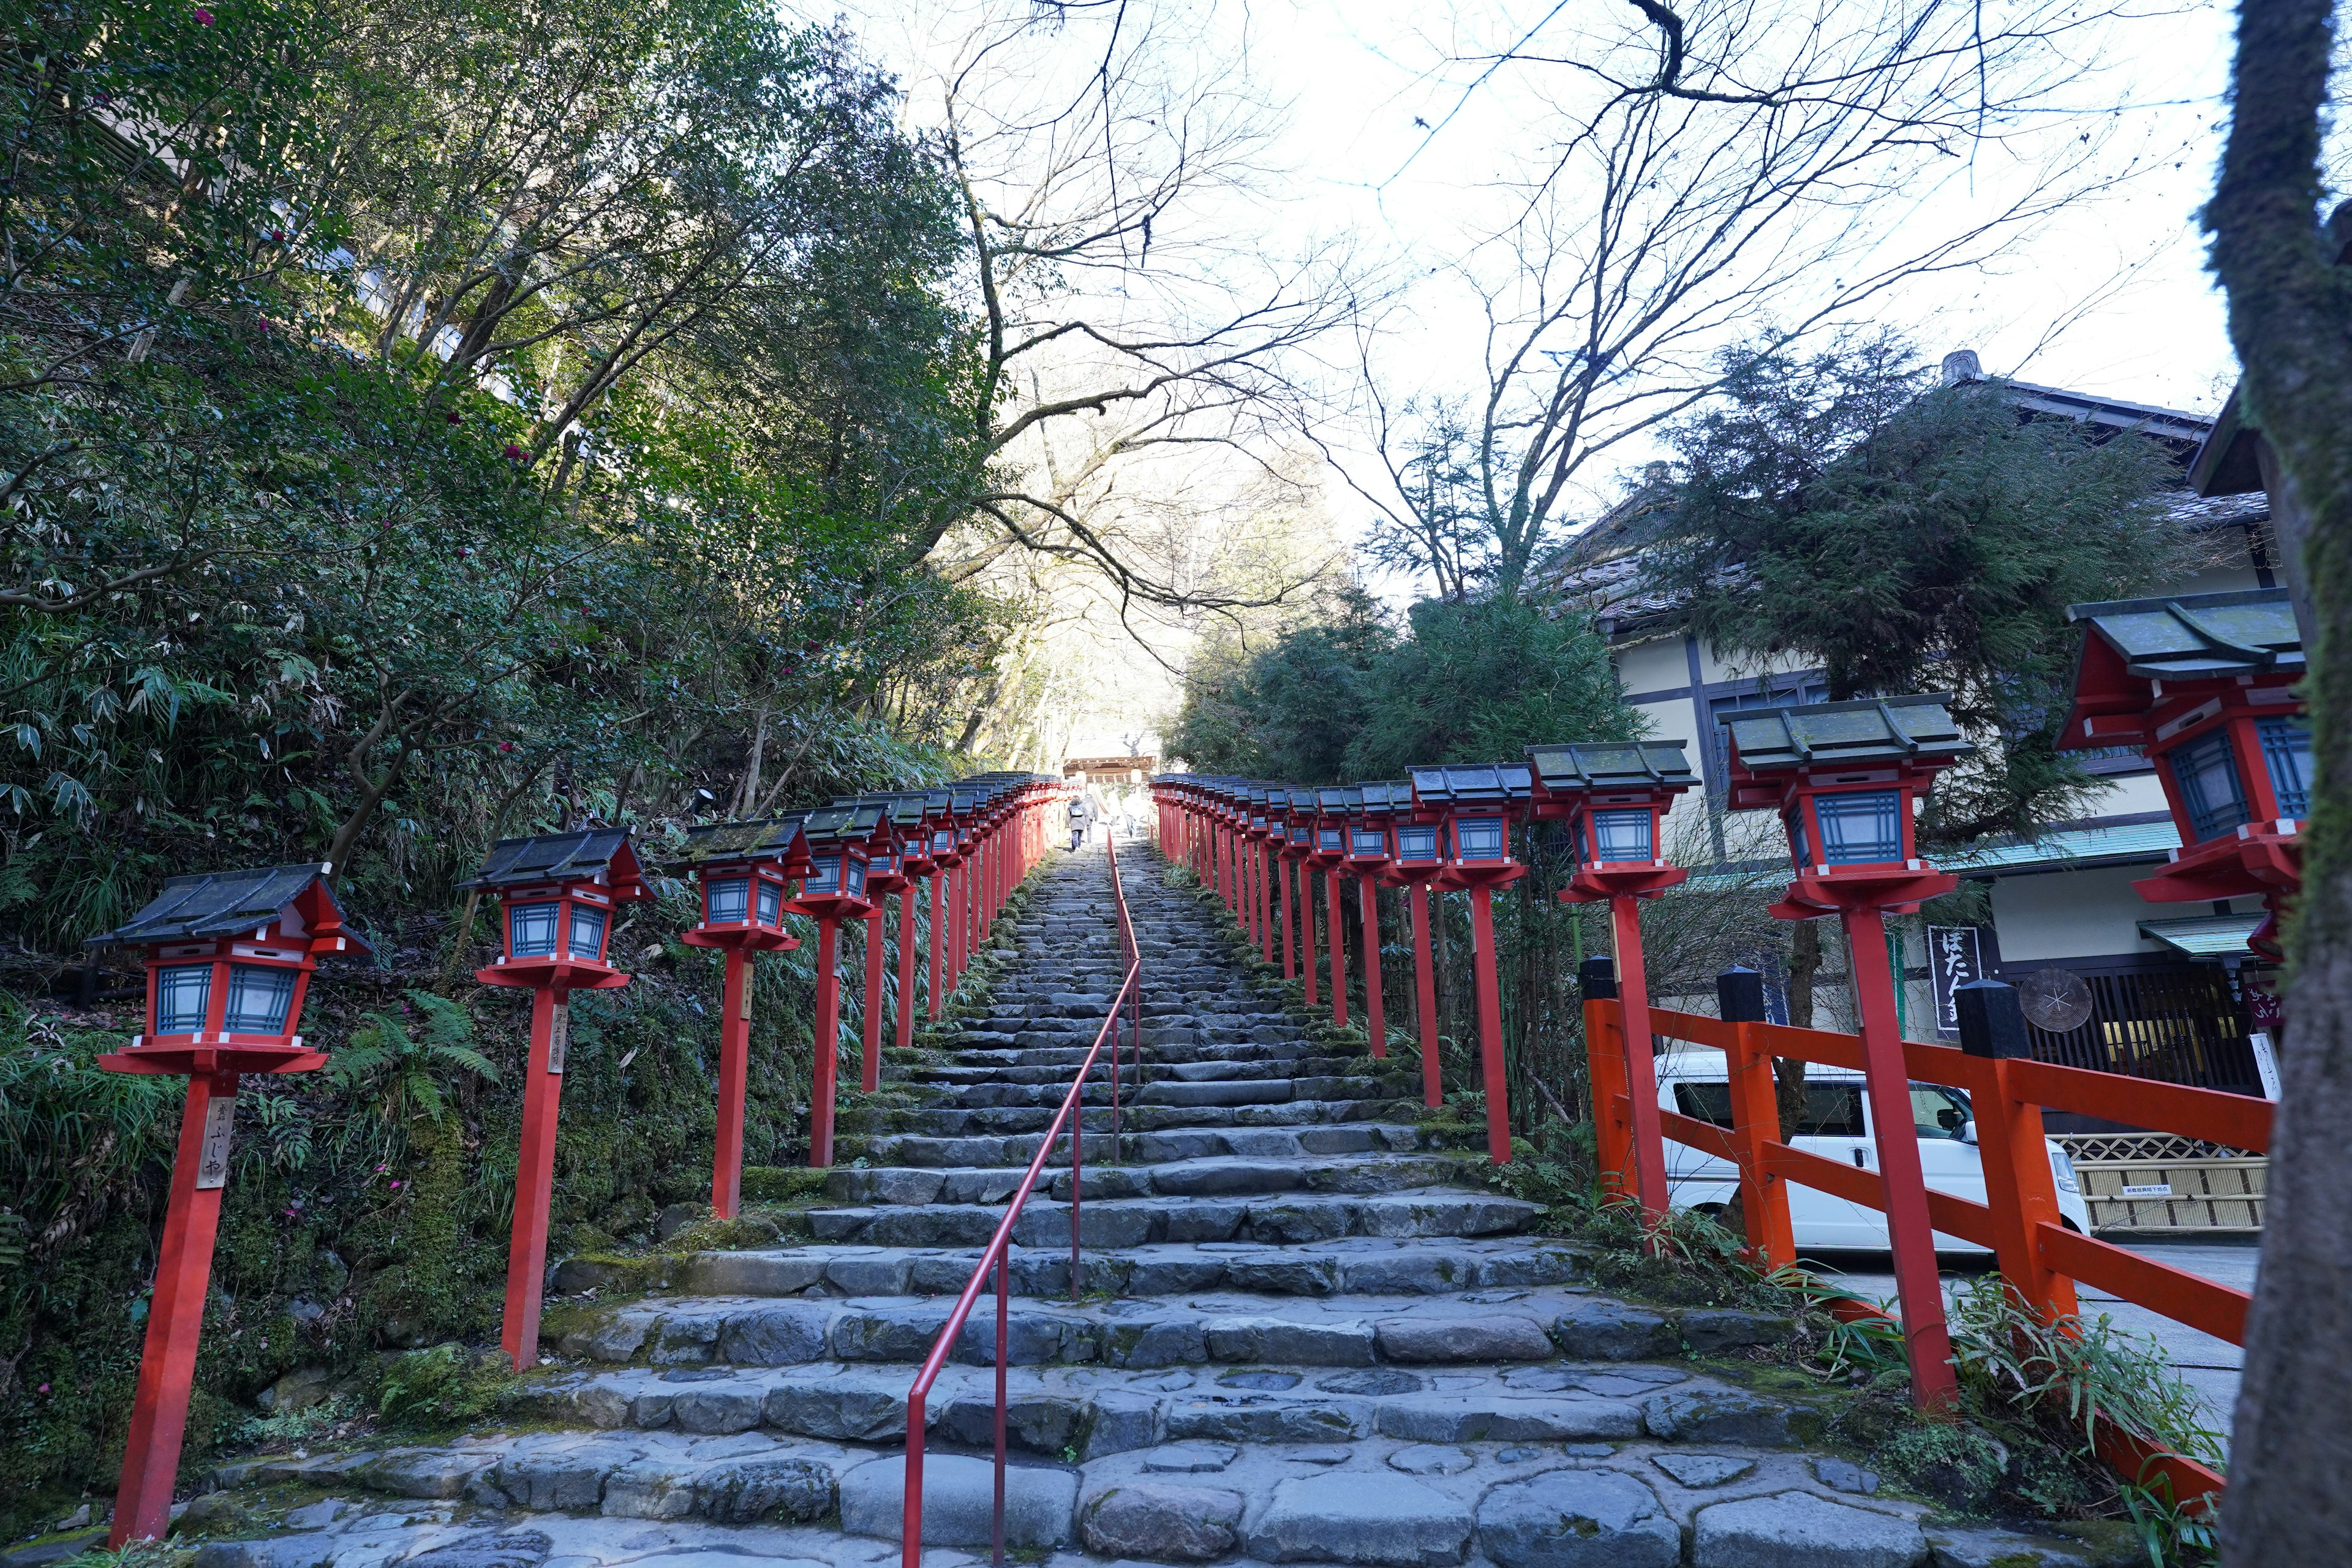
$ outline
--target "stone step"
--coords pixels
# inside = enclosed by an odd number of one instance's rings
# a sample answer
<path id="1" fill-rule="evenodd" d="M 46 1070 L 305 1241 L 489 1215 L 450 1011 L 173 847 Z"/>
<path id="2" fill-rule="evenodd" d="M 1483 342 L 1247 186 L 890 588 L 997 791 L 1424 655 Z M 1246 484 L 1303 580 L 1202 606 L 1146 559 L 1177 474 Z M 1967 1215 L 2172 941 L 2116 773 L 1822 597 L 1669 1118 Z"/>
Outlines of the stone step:
<path id="1" fill-rule="evenodd" d="M 1298 1055 L 1256 1060 L 1219 1058 L 1195 1062 L 1171 1062 L 1147 1058 L 1139 1062 L 1122 1051 L 1121 1076 L 1125 1082 L 1234 1082 L 1324 1079 L 1364 1072 L 1367 1058 Z M 1087 1053 L 1086 1047 L 1070 1049 L 1067 1062 L 1036 1063 L 985 1062 L 911 1068 L 892 1074 L 893 1081 L 955 1088 L 992 1084 L 1066 1087 Z M 1107 1085 L 1109 1067 L 1108 1047 L 1097 1061 L 1094 1075 Z"/>
<path id="2" fill-rule="evenodd" d="M 1466 1561 L 1512 1568 L 1736 1568 L 1802 1563 L 1808 1568 L 2122 1567 L 2133 1547 L 2076 1525 L 2076 1538 L 1936 1522 L 1919 1504 L 1857 1493 L 1856 1472 L 1784 1449 L 1718 1444 L 1704 1454 L 1655 1439 L 1438 1443 L 1376 1436 L 1347 1442 L 1268 1445 L 1202 1437 L 1096 1453 L 1018 1454 L 1005 1473 L 1006 1547 L 1055 1563 L 1326 1562 L 1358 1568 L 1448 1568 Z M 820 1568 L 878 1568 L 901 1535 L 904 1450 L 750 1431 L 723 1436 L 619 1430 L 495 1434 L 463 1446 L 271 1458 L 224 1468 L 216 1476 L 254 1497 L 269 1534 L 200 1547 L 197 1568 L 374 1568 L 395 1560 L 426 1568 L 527 1568 L 780 1563 Z M 982 1453 L 955 1451 L 943 1421 L 929 1426 L 922 1491 L 925 1546 L 986 1552 L 993 1535 L 994 1468 Z M 1016 1431 L 1024 1446 L 1050 1436 L 1051 1414 L 1038 1426 Z M 389 1508 L 351 1501 L 353 1493 L 396 1499 Z"/>
<path id="3" fill-rule="evenodd" d="M 1788 1320 L 1722 1308 L 1672 1314 L 1627 1305 L 1570 1285 L 1541 1285 L 1429 1296 L 1278 1296 L 1225 1289 L 1160 1299 L 1064 1301 L 1023 1298 L 1007 1305 L 1008 1356 L 1016 1365 L 1098 1365 L 1129 1370 L 1217 1363 L 1350 1366 L 1545 1361 L 1562 1354 L 1585 1362 L 1621 1361 L 1772 1342 L 1789 1333 Z M 560 1342 L 564 1356 L 610 1364 L 784 1366 L 822 1361 L 919 1363 L 929 1354 L 952 1311 L 954 1296 L 937 1295 L 771 1300 L 737 1296 L 648 1300 L 586 1311 L 575 1317 Z M 962 1361 L 992 1360 L 996 1315 L 976 1311 L 963 1326 L 956 1354 Z M 936 1280 L 961 1291 L 968 1279 L 942 1258 Z M 1528 1272 L 1562 1272 L 1556 1259 Z M 1492 1262 L 1489 1275 L 1509 1274 Z"/>
<path id="4" fill-rule="evenodd" d="M 1116 1158 L 1124 1163 L 1145 1163 L 1221 1156 L 1268 1159 L 1411 1151 L 1421 1147 L 1421 1129 L 1409 1123 L 1360 1122 L 1343 1125 L 1182 1131 L 1121 1134 Z M 940 1138 L 912 1134 L 890 1134 L 863 1139 L 851 1152 L 879 1163 L 907 1166 L 1024 1165 L 1035 1156 L 1043 1133 L 994 1137 Z M 1090 1163 L 1114 1158 L 1106 1131 L 1089 1134 L 1085 1157 Z M 1067 1134 L 1056 1139 L 1057 1155 L 1066 1160 Z"/>
<path id="5" fill-rule="evenodd" d="M 1542 1211 L 1540 1205 L 1502 1196 L 1436 1188 L 1368 1195 L 1305 1194 L 1260 1199 L 1135 1198 L 1081 1203 L 1077 1225 L 1085 1248 L 1124 1248 L 1158 1243 L 1250 1241 L 1278 1246 L 1349 1237 L 1477 1237 L 1524 1230 Z M 986 1245 L 1002 1215 L 992 1209 L 956 1204 L 814 1208 L 806 1213 L 814 1240 L 887 1247 L 953 1247 Z M 1066 1246 L 1072 1226 L 1068 1204 L 1032 1197 L 1013 1230 L 1015 1244 L 1034 1247 Z"/>
<path id="6" fill-rule="evenodd" d="M 1385 1437 L 1421 1442 L 1561 1442 L 1640 1439 L 1779 1448 L 1796 1443 L 1815 1419 L 1811 1410 L 1665 1365 L 1538 1366 L 1430 1371 L 1262 1363 L 1247 1366 L 1129 1370 L 1020 1367 L 1007 1370 L 1008 1447 L 1056 1458 L 1074 1450 L 1087 1459 L 1171 1443 L 1320 1444 Z M 586 1373 L 537 1384 L 511 1407 L 516 1416 L 604 1430 L 671 1431 L 703 1437 L 756 1431 L 822 1441 L 902 1444 L 908 1428 L 911 1369 L 821 1363 L 772 1369 L 647 1367 Z M 992 1444 L 994 1369 L 968 1363 L 944 1367 L 923 1408 L 927 1443 Z"/>
<path id="7" fill-rule="evenodd" d="M 1277 1295 L 1455 1295 L 1468 1289 L 1569 1284 L 1583 1277 L 1582 1253 L 1567 1243 L 1511 1237 L 1492 1239 L 1346 1240 L 1287 1247 L 1242 1244 L 1169 1245 L 1081 1254 L 1078 1277 L 1079 1294 L 1115 1297 L 1226 1290 Z M 908 1249 L 814 1244 L 787 1250 L 700 1252 L 683 1260 L 674 1279 L 688 1294 L 765 1297 L 829 1294 L 847 1297 L 959 1294 L 979 1261 L 979 1249 Z M 1011 1289 L 1018 1296 L 1066 1299 L 1072 1295 L 1067 1248 L 1013 1248 L 1011 1257 Z M 561 1265 L 556 1287 L 567 1294 L 595 1288 L 610 1278 L 593 1261 Z"/>
<path id="8" fill-rule="evenodd" d="M 1420 1189 L 1446 1184 L 1462 1173 L 1465 1161 L 1460 1156 L 1426 1154 L 1279 1159 L 1201 1158 L 1154 1163 L 1084 1163 L 1080 1194 L 1086 1202 L 1149 1197 L 1223 1197 L 1297 1193 L 1366 1194 Z M 1009 1163 L 984 1167 L 835 1167 L 824 1184 L 824 1196 L 845 1205 L 906 1206 L 961 1204 L 1002 1207 L 1015 1193 L 1027 1166 Z M 1066 1203 L 1074 1182 L 1066 1163 L 1041 1170 L 1037 1190 Z"/>
<path id="9" fill-rule="evenodd" d="M 1304 1099 L 1276 1104 L 1174 1107 L 1160 1105 L 1125 1106 L 1121 1128 L 1132 1131 L 1193 1131 L 1396 1121 L 1408 1118 L 1420 1101 L 1402 1099 L 1320 1100 Z M 940 1105 L 911 1110 L 844 1112 L 843 1130 L 951 1137 L 1044 1131 L 1053 1121 L 1058 1101 L 1052 1105 L 976 1107 Z M 1090 1096 L 1085 1103 L 1085 1126 L 1108 1130 L 1110 1115 L 1107 1094 L 1098 1105 Z"/>

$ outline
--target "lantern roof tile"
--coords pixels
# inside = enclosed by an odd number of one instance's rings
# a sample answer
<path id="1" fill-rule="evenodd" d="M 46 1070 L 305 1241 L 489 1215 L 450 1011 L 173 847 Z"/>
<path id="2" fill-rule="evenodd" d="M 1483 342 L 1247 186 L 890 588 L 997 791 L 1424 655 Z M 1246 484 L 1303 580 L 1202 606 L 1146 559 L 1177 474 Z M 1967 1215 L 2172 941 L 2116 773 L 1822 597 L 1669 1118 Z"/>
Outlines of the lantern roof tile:
<path id="1" fill-rule="evenodd" d="M 1621 742 L 1578 742 L 1528 747 L 1528 762 L 1546 792 L 1563 793 L 1600 788 L 1654 785 L 1672 790 L 1688 789 L 1698 782 L 1685 754 L 1685 742 L 1677 740 Z"/>
<path id="2" fill-rule="evenodd" d="M 1412 785 L 1405 781 L 1363 783 L 1357 786 L 1361 795 L 1361 815 L 1369 818 L 1384 818 L 1413 809 Z"/>
<path id="3" fill-rule="evenodd" d="M 2123 659 L 2128 673 L 2144 679 L 2186 680 L 2274 671 L 2302 671 L 2305 658 L 2286 589 L 2274 588 L 2069 605 L 2069 620 L 2084 623 Z"/>
<path id="4" fill-rule="evenodd" d="M 1326 816 L 1344 816 L 1361 809 L 1362 798 L 1360 791 L 1353 785 L 1320 786 L 1317 791 L 1318 812 Z"/>
<path id="5" fill-rule="evenodd" d="M 664 869 L 677 870 L 724 861 L 782 859 L 790 857 L 802 836 L 807 813 L 790 813 L 766 818 L 715 823 L 688 829 L 681 851 L 664 861 Z"/>
<path id="6" fill-rule="evenodd" d="M 1525 802 L 1533 796 L 1533 772 L 1526 763 L 1410 767 L 1414 804 L 1448 805 Z"/>
<path id="7" fill-rule="evenodd" d="M 1738 765 L 1749 771 L 1823 764 L 1841 765 L 1912 760 L 1948 763 L 1971 754 L 1975 748 L 1962 739 L 1948 711 L 1949 694 L 1903 696 L 1832 703 L 1736 710 L 1723 714 Z"/>
<path id="8" fill-rule="evenodd" d="M 481 871 L 473 879 L 457 885 L 461 889 L 493 888 L 541 881 L 593 880 L 602 872 L 616 892 L 640 886 L 637 858 L 626 828 L 606 827 L 567 833 L 500 839 L 491 847 Z"/>
<path id="9" fill-rule="evenodd" d="M 341 912 L 324 879 L 331 870 L 327 863 L 299 863 L 234 871 L 194 873 L 167 879 L 155 897 L 121 927 L 85 940 L 84 947 L 142 945 L 184 939 L 225 936 L 267 925 L 313 888 L 326 907 L 324 912 L 340 924 Z M 345 942 L 359 953 L 372 950 L 355 935 L 344 931 Z"/>
<path id="10" fill-rule="evenodd" d="M 875 836 L 883 822 L 884 807 L 874 801 L 861 800 L 848 804 L 827 806 L 810 812 L 804 825 L 804 832 L 811 844 L 831 845 L 866 840 Z"/>

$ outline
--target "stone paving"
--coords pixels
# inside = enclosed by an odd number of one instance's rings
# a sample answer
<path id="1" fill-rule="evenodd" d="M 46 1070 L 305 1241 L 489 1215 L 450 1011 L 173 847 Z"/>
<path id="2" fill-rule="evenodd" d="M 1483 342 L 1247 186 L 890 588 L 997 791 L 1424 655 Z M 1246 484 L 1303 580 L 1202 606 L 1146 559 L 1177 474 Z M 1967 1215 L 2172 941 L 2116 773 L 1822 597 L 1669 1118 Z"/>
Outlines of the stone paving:
<path id="1" fill-rule="evenodd" d="M 1223 913 L 1164 882 L 1162 862 L 1140 848 L 1122 858 L 1145 968 L 1143 1085 L 1128 1084 L 1119 1148 L 1112 1149 L 1107 1081 L 1087 1089 L 1077 1298 L 1071 1300 L 1067 1163 L 1025 1210 L 1011 1273 L 1007 1537 L 1026 1559 L 1072 1568 L 1133 1563 L 1331 1563 L 1376 1568 L 2016 1568 L 2105 1561 L 2074 1542 L 1941 1527 L 1853 1462 L 1808 1450 L 1815 1413 L 1708 1373 L 1692 1357 L 1778 1339 L 1786 1321 L 1734 1310 L 1653 1310 L 1593 1292 L 1574 1247 L 1528 1233 L 1537 1209 L 1481 1187 L 1463 1155 L 1425 1148 L 1409 1075 L 1321 1038 L 1231 961 Z M 1120 963 L 1103 855 L 1091 848 L 1043 868 L 986 1011 L 924 1064 L 892 1075 L 921 1102 L 854 1129 L 801 1246 L 694 1255 L 678 1272 L 679 1293 L 576 1309 L 514 1424 L 435 1446 L 265 1458 L 226 1466 L 215 1479 L 273 1528 L 203 1546 L 196 1568 L 864 1568 L 898 1560 L 908 1390 L 1117 988 Z M 993 1315 L 976 1310 L 927 1406 L 926 1568 L 987 1560 L 991 1527 Z M 582 1292 L 608 1281 L 592 1267 L 566 1266 L 557 1287 Z"/>

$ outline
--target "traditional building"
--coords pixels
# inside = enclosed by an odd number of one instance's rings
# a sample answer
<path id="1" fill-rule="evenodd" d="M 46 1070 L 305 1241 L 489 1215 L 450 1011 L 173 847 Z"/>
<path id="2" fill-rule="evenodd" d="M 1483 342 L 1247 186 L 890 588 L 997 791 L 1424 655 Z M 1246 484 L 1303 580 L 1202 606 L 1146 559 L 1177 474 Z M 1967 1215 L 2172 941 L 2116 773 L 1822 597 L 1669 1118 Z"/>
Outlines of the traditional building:
<path id="1" fill-rule="evenodd" d="M 2257 899 L 2220 900 L 2204 908 L 2147 901 L 2134 889 L 2181 847 L 2163 789 L 2143 748 L 2133 745 L 2079 754 L 2107 785 L 2085 815 L 2028 841 L 1992 841 L 1937 862 L 1987 888 L 1990 921 L 1932 930 L 1916 917 L 1904 922 L 1906 1034 L 1923 1040 L 1957 1035 L 1948 1004 L 1952 984 L 1980 976 L 2027 984 L 2054 1001 L 2042 1015 L 2052 1025 L 2083 1015 L 2071 1028 L 2037 1028 L 2038 1044 L 2050 1059 L 2253 1093 L 2266 1089 L 2253 1036 L 2273 1019 L 2268 964 L 2245 945 L 2265 915 Z M 1827 700 L 1822 672 L 1793 663 L 1759 664 L 1713 647 L 1689 632 L 1679 603 L 1648 584 L 1640 557 L 1652 494 L 1638 493 L 1576 536 L 1547 566 L 1548 585 L 1566 607 L 1589 612 L 1610 646 L 1627 700 L 1649 719 L 1653 737 L 1684 743 L 1706 785 L 1677 803 L 1667 830 L 1683 853 L 1727 875 L 1759 850 L 1744 845 L 1738 819 L 1724 812 L 1728 771 L 1722 717 L 1741 709 Z M 2267 499 L 2259 491 L 2200 495 L 2184 482 L 2215 424 L 2204 416 L 2020 382 L 1990 383 L 2026 417 L 2070 419 L 2164 447 L 2185 475 L 2172 514 L 2179 528 L 2208 536 L 2207 565 L 2171 589 L 2176 596 L 2277 587 Z M 1985 379 L 1973 353 L 1945 359 L 1945 384 Z"/>

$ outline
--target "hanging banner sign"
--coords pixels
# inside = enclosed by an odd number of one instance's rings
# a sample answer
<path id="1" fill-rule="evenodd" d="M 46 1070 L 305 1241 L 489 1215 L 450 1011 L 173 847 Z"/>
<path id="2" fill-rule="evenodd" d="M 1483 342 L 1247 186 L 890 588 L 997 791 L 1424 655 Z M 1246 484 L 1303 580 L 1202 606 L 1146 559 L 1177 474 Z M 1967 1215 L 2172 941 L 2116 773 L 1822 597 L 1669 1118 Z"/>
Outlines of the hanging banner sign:
<path id="1" fill-rule="evenodd" d="M 1931 927 L 1927 928 L 1930 975 L 1936 1011 L 1937 1033 L 1940 1038 L 1958 1038 L 1958 1029 L 1955 992 L 1959 985 L 1985 978 L 1979 929 L 1974 927 Z"/>

